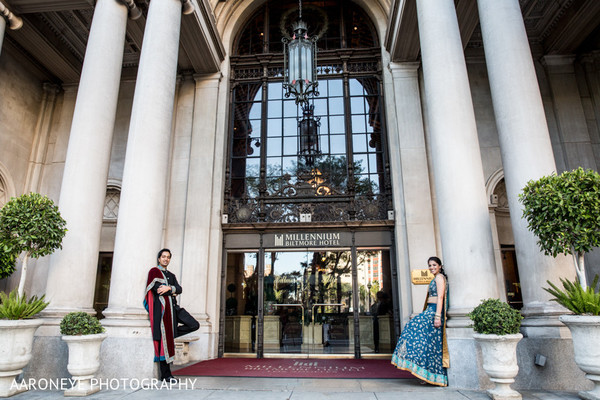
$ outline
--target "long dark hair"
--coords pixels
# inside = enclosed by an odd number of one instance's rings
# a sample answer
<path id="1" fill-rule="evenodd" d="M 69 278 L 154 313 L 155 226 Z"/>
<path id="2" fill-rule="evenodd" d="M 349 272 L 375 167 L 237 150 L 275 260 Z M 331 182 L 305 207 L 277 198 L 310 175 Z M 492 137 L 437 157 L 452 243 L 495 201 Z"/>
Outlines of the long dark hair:
<path id="1" fill-rule="evenodd" d="M 446 282 L 448 281 L 448 277 L 444 269 L 441 259 L 436 256 L 430 256 L 427 262 L 428 265 L 430 261 L 433 261 L 437 263 L 440 267 L 440 273 L 445 276 Z"/>

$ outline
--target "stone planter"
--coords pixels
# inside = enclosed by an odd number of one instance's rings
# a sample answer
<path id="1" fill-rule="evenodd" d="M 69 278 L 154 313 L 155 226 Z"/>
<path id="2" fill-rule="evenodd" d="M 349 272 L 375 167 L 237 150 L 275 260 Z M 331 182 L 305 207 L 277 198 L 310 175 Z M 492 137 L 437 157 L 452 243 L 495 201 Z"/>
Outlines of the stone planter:
<path id="1" fill-rule="evenodd" d="M 27 386 L 24 381 L 20 383 L 15 380 L 30 360 L 34 335 L 38 327 L 42 325 L 43 319 L 26 319 L 24 320 L 0 320 L 0 356 L 0 397 L 8 397 L 28 390 Z"/>
<path id="2" fill-rule="evenodd" d="M 514 381 L 519 369 L 517 362 L 516 349 L 518 343 L 523 337 L 521 333 L 509 335 L 480 334 L 474 333 L 474 338 L 481 346 L 483 361 L 483 368 L 491 380 L 496 386 L 486 392 L 495 400 L 522 399 L 521 394 L 509 387 Z"/>
<path id="3" fill-rule="evenodd" d="M 101 389 L 97 386 L 93 386 L 91 380 L 98 369 L 100 365 L 99 359 L 100 355 L 100 350 L 102 342 L 108 335 L 107 333 L 99 333 L 101 334 L 83 335 L 63 335 L 62 338 L 68 345 L 68 362 L 67 369 L 76 381 L 72 388 L 64 392 L 64 396 L 86 396 L 97 392 Z"/>
<path id="4" fill-rule="evenodd" d="M 562 315 L 558 319 L 565 324 L 571 332 L 574 349 L 575 362 L 582 371 L 586 373 L 586 378 L 590 379 L 595 385 L 591 391 L 583 391 L 578 393 L 581 398 L 591 400 L 600 400 L 600 316 L 568 315 Z"/>

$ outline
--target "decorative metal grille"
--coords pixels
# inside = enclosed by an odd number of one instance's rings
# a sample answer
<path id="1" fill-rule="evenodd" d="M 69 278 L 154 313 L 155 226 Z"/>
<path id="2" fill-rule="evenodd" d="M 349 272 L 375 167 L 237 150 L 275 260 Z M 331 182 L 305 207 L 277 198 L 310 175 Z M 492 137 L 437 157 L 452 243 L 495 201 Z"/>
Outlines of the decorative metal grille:
<path id="1" fill-rule="evenodd" d="M 324 38 L 319 44 L 317 72 L 320 96 L 314 98 L 315 115 L 322 123 L 319 134 L 320 152 L 315 156 L 314 165 L 302 165 L 297 121 L 299 115 L 293 102 L 282 96 L 283 66 L 283 53 L 279 51 L 281 39 L 272 35 L 265 42 L 260 35 L 276 13 L 266 19 L 267 11 L 258 14 L 257 20 L 248 24 L 247 32 L 241 35 L 237 53 L 231 56 L 232 110 L 231 114 L 229 158 L 226 174 L 224 213 L 228 215 L 227 222 L 233 224 L 310 222 L 379 221 L 388 220 L 388 210 L 392 210 L 392 201 L 381 85 L 381 50 L 376 41 L 376 36 L 366 17 L 353 22 L 356 31 L 346 31 L 338 38 Z M 340 24 L 339 13 L 330 18 L 336 24 Z M 340 29 L 334 29 L 329 33 L 337 33 Z"/>

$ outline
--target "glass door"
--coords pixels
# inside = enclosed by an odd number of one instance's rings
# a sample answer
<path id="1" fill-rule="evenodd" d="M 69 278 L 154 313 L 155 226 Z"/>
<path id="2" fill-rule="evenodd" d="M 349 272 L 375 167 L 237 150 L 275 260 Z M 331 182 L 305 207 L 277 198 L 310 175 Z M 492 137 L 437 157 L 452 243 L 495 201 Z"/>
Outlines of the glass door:
<path id="1" fill-rule="evenodd" d="M 393 297 L 394 292 L 389 250 L 371 249 L 357 249 L 355 257 L 356 268 L 353 281 L 352 251 L 348 250 L 274 251 L 228 252 L 223 291 L 224 307 L 221 344 L 223 353 L 253 357 L 257 355 L 264 356 L 287 355 L 291 357 L 348 356 L 382 356 L 393 351 L 397 333 L 394 326 L 398 324 Z"/>
<path id="2" fill-rule="evenodd" d="M 227 253 L 227 268 L 225 286 L 225 306 L 223 348 L 224 353 L 256 353 L 259 291 L 258 286 L 258 253 L 252 252 L 245 253 Z"/>
<path id="3" fill-rule="evenodd" d="M 264 273 L 264 327 L 263 346 L 265 354 L 299 354 L 306 356 L 325 354 L 345 354 L 354 355 L 354 345 L 352 336 L 354 321 L 352 307 L 352 260 L 350 251 L 275 251 L 265 252 Z"/>

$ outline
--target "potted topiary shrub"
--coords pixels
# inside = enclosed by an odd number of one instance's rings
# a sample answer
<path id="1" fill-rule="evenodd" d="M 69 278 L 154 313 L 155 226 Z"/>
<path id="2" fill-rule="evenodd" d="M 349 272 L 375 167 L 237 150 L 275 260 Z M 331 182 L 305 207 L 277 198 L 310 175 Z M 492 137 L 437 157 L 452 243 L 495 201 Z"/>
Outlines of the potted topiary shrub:
<path id="1" fill-rule="evenodd" d="M 62 338 L 68 345 L 68 362 L 67 369 L 76 382 L 72 387 L 64 392 L 64 396 L 85 396 L 99 391 L 99 386 L 93 386 L 91 380 L 99 367 L 100 350 L 102 342 L 107 336 L 105 330 L 96 317 L 91 316 L 84 312 L 71 312 L 62 319 L 60 325 L 60 331 Z"/>
<path id="2" fill-rule="evenodd" d="M 474 337 L 481 347 L 483 360 L 483 368 L 495 386 L 486 392 L 494 399 L 522 399 L 521 394 L 510 387 L 519 370 L 517 362 L 516 349 L 518 343 L 523 337 L 519 331 L 523 317 L 518 310 L 514 309 L 508 304 L 497 299 L 488 299 L 483 301 L 467 315 L 473 321 Z"/>
<path id="3" fill-rule="evenodd" d="M 587 285 L 584 257 L 592 248 L 600 246 L 600 174 L 592 170 L 578 169 L 557 175 L 553 174 L 528 183 L 519 197 L 524 206 L 523 216 L 528 222 L 528 227 L 538 238 L 538 245 L 545 254 L 555 257 L 559 254 L 573 255 L 577 277 L 576 281 L 561 280 L 564 291 L 548 280 L 550 287 L 544 289 L 554 297 L 552 299 L 570 310 L 575 315 L 560 315 L 559 320 L 565 324 L 571 332 L 573 341 L 575 361 L 580 368 L 595 385 L 594 390 L 578 393 L 583 398 L 600 400 L 600 322 L 600 297 L 596 278 L 591 286 Z"/>
<path id="4" fill-rule="evenodd" d="M 58 249 L 66 232 L 65 223 L 54 203 L 46 197 L 36 193 L 29 193 L 10 200 L 0 210 L 0 251 L 4 254 L 1 258 L 3 271 L 14 270 L 15 261 L 19 255 L 22 260 L 20 281 L 18 287 L 8 295 L 1 293 L 0 318 L 0 386 L 0 397 L 6 397 L 28 390 L 24 381 L 15 385 L 14 381 L 31 359 L 31 353 L 35 331 L 42 323 L 42 319 L 32 318 L 47 306 L 44 296 L 27 299 L 24 290 L 27 272 L 28 260 L 48 255 Z"/>

